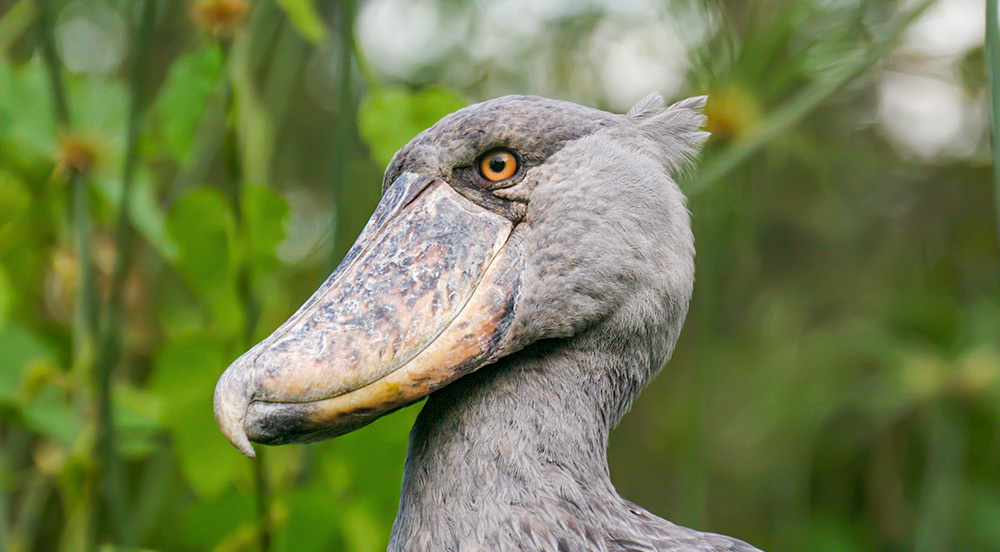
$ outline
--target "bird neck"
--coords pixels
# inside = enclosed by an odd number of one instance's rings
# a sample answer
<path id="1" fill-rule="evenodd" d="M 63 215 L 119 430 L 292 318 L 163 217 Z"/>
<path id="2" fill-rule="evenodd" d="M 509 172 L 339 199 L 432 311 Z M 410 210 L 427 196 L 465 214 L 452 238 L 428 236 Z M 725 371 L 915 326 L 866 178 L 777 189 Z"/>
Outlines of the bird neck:
<path id="1" fill-rule="evenodd" d="M 635 343 L 603 343 L 580 336 L 570 340 L 545 340 L 465 377 L 430 396 L 411 433 L 400 504 L 389 547 L 392 552 L 434 550 L 483 549 L 488 550 L 553 549 L 568 543 L 570 549 L 591 549 L 594 543 L 571 540 L 600 533 L 601 520 L 587 520 L 596 511 L 606 514 L 624 507 L 610 480 L 606 452 L 609 433 L 643 383 L 626 374 L 652 371 L 636 368 L 636 363 L 649 363 Z M 538 532 L 546 532 L 552 540 L 539 541 Z M 568 532 L 565 536 L 555 535 L 553 527 Z M 529 539 L 518 545 L 516 538 Z"/>

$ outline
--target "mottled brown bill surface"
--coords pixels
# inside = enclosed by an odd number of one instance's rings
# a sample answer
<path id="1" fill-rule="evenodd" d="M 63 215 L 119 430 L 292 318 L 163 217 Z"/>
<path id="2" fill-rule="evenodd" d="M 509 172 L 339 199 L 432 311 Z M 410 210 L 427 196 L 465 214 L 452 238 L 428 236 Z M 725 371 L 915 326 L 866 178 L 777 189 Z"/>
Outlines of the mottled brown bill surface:
<path id="1" fill-rule="evenodd" d="M 344 262 L 316 292 L 285 324 L 234 362 L 221 377 L 216 390 L 216 417 L 224 433 L 243 452 L 253 455 L 248 440 L 268 444 L 310 441 L 345 433 L 420 398 L 490 360 L 501 344 L 518 291 L 519 248 L 509 243 L 515 225 L 508 219 L 471 202 L 442 180 L 405 173 L 392 185 Z"/>

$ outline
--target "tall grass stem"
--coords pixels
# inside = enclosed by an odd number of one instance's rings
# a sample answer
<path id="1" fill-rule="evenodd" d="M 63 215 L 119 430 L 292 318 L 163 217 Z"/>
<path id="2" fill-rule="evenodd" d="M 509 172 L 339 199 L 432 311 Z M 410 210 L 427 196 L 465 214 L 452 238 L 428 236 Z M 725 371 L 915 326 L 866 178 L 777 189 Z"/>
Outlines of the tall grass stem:
<path id="1" fill-rule="evenodd" d="M 1000 21 L 998 21 L 998 0 L 987 0 L 986 7 L 986 44 L 987 74 L 990 92 L 990 105 L 991 121 L 990 128 L 995 206 L 997 234 L 1000 240 Z"/>
<path id="2" fill-rule="evenodd" d="M 93 245 L 89 199 L 85 167 L 67 163 L 68 185 L 71 196 L 71 229 L 76 257 L 76 287 L 73 323 L 72 368 L 76 406 L 82 417 L 94 428 L 93 403 L 94 364 L 98 331 L 98 304 L 92 254 Z M 67 502 L 67 511 L 73 513 L 61 540 L 63 548 L 94 548 L 98 536 L 96 529 L 99 517 L 97 482 L 100 474 L 93 464 L 92 455 L 85 453 L 77 457 L 84 476 L 77 493 L 73 482 L 65 482 L 61 489 Z M 47 0 L 37 0 L 40 40 L 43 62 L 49 77 L 54 109 L 59 127 L 60 140 L 68 140 L 72 135 L 72 121 L 60 62 L 54 40 L 53 17 Z M 83 430 L 81 439 L 88 450 L 93 442 L 88 440 L 89 431 Z"/>
<path id="3" fill-rule="evenodd" d="M 117 258 L 110 276 L 109 299 L 103 313 L 101 333 L 95 368 L 97 416 L 97 431 L 95 448 L 102 463 L 101 469 L 104 494 L 108 504 L 111 533 L 119 543 L 127 532 L 127 498 L 120 461 L 116 452 L 111 390 L 112 374 L 121 354 L 121 338 L 126 278 L 133 263 L 133 230 L 128 218 L 138 159 L 139 134 L 143 115 L 144 71 L 149 54 L 156 16 L 156 0 L 141 0 L 140 19 L 133 36 L 135 48 L 129 75 L 130 100 L 127 120 L 121 195 L 114 235 Z"/>
<path id="4" fill-rule="evenodd" d="M 356 141 L 356 100 L 354 96 L 354 63 L 356 46 L 353 31 L 356 8 L 355 0 L 345 0 L 340 2 L 337 17 L 338 26 L 336 36 L 339 58 L 337 79 L 339 96 L 334 142 L 336 145 L 331 152 L 333 169 L 333 189 L 336 215 L 331 267 L 335 267 L 346 252 L 352 241 L 347 228 L 348 220 L 345 207 L 349 183 L 349 159 L 357 152 Z"/>

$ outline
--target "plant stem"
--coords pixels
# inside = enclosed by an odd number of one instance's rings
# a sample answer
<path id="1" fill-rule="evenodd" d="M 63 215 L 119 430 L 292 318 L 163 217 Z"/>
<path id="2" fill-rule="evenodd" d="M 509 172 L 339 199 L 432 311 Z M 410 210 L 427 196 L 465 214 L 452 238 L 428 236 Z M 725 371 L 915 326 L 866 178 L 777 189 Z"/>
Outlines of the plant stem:
<path id="1" fill-rule="evenodd" d="M 72 213 L 73 229 L 76 236 L 75 246 L 78 259 L 78 267 L 76 302 L 74 323 L 75 359 L 80 360 L 80 354 L 91 355 L 97 326 L 97 305 L 91 254 L 90 217 L 86 184 L 83 173 L 75 167 L 69 167 L 69 186 L 72 196 Z M 55 110 L 61 133 L 69 133 L 71 126 L 71 118 L 60 65 L 52 36 L 51 17 L 46 0 L 35 0 L 38 4 L 42 56 L 49 75 Z"/>
<path id="2" fill-rule="evenodd" d="M 258 544 L 260 552 L 267 552 L 272 549 L 273 531 L 270 509 L 270 488 L 266 479 L 266 465 L 265 460 L 266 456 L 264 450 L 257 450 L 257 458 L 251 463 L 255 485 L 259 529 L 258 534 Z"/>
<path id="3" fill-rule="evenodd" d="M 758 126 L 757 130 L 739 139 L 705 165 L 696 179 L 684 188 L 689 197 L 703 192 L 740 165 L 754 153 L 800 121 L 867 69 L 876 63 L 896 46 L 905 31 L 936 0 L 923 0 L 920 4 L 897 18 L 882 39 L 868 47 L 864 53 L 851 61 L 845 63 L 834 76 L 816 81 L 810 86 L 800 92 L 780 108 L 774 110 L 768 118 Z"/>
<path id="4" fill-rule="evenodd" d="M 10 519 L 9 493 L 7 488 L 8 484 L 5 477 L 0 477 L 0 541 L 5 543 L 9 541 L 9 536 L 11 533 L 8 520 Z M 0 452 L 0 473 L 9 473 L 7 454 L 4 452 Z"/>
<path id="5" fill-rule="evenodd" d="M 161 518 L 164 499 L 175 492 L 174 458 L 170 455 L 164 454 L 152 454 L 144 464 L 141 478 L 137 485 L 134 502 L 130 506 L 130 515 L 123 542 L 127 546 L 134 546 L 146 539 Z"/>
<path id="6" fill-rule="evenodd" d="M 46 0 L 35 0 L 38 8 L 41 45 L 44 62 L 50 77 L 57 119 L 63 131 L 68 130 L 70 123 L 70 117 L 60 65 L 54 43 L 51 16 L 48 5 Z"/>
<path id="7" fill-rule="evenodd" d="M 31 0 L 20 0 L 9 9 L 0 19 L 0 52 L 8 50 L 34 22 L 37 15 L 37 11 Z"/>
<path id="8" fill-rule="evenodd" d="M 960 414 L 947 404 L 932 404 L 925 414 L 927 418 L 928 451 L 916 507 L 916 529 L 913 549 L 917 552 L 932 552 L 954 549 L 952 543 L 959 514 L 957 510 L 962 489 L 963 473 L 968 454 L 968 430 Z"/>
<path id="9" fill-rule="evenodd" d="M 227 79 L 228 89 L 226 111 L 234 110 L 237 116 L 232 117 L 231 135 L 241 147 L 228 148 L 228 154 L 235 156 L 228 164 L 232 168 L 233 196 L 237 223 L 242 227 L 246 222 L 243 210 L 244 191 L 249 187 L 266 185 L 274 143 L 270 121 L 261 117 L 264 106 L 258 96 L 252 75 L 263 53 L 255 39 L 273 27 L 273 20 L 265 10 L 273 10 L 274 6 L 266 2 L 256 5 L 247 28 L 236 40 L 232 48 L 225 48 L 227 69 L 222 76 Z M 270 552 L 273 548 L 273 527 L 271 521 L 271 491 L 266 475 L 265 455 L 259 450 L 257 457 L 250 461 L 257 509 L 257 545 L 259 552 Z M 248 263 L 244 263 L 238 276 L 238 290 L 240 299 L 246 310 L 245 331 L 243 335 L 243 348 L 247 349 L 252 345 L 254 333 L 260 314 L 260 304 L 254 290 L 252 268 Z"/>
<path id="10" fill-rule="evenodd" d="M 221 72 L 221 77 L 214 92 L 207 102 L 197 126 L 190 150 L 194 153 L 185 161 L 168 189 L 164 204 L 169 207 L 185 192 L 193 186 L 204 182 L 213 162 L 222 150 L 227 132 L 227 120 L 232 101 L 232 91 L 225 67 Z"/>
<path id="11" fill-rule="evenodd" d="M 343 0 L 339 5 L 337 16 L 338 27 L 336 37 L 339 55 L 338 80 L 339 87 L 337 117 L 333 142 L 335 146 L 331 153 L 332 160 L 333 190 L 335 206 L 335 227 L 331 257 L 331 266 L 336 266 L 349 248 L 354 238 L 349 235 L 346 203 L 349 184 L 348 161 L 356 150 L 356 103 L 353 92 L 353 66 L 355 54 L 355 42 L 353 32 L 353 25 L 356 9 L 355 0 Z"/>
<path id="12" fill-rule="evenodd" d="M 258 548 L 260 552 L 268 552 L 272 551 L 273 535 L 273 527 L 271 513 L 271 491 L 266 475 L 266 456 L 263 450 L 258 450 L 256 458 L 250 461 L 253 478 L 258 517 Z M 239 289 L 240 297 L 247 310 L 246 330 L 244 334 L 244 349 L 249 349 L 253 344 L 253 334 L 260 316 L 260 306 L 254 294 L 252 280 L 249 266 L 244 266 L 240 274 Z M 235 211 L 240 216 L 240 208 Z M 245 186 L 245 182 L 241 179 L 240 183 Z"/>
<path id="13" fill-rule="evenodd" d="M 97 416 L 97 430 L 95 448 L 98 457 L 103 463 L 101 471 L 104 494 L 108 503 L 112 535 L 120 542 L 126 531 L 127 500 L 120 462 L 114 446 L 114 425 L 111 392 L 112 373 L 120 358 L 125 281 L 133 260 L 133 230 L 128 217 L 138 157 L 138 146 L 143 110 L 143 91 L 145 62 L 148 58 L 155 20 L 156 0 L 143 0 L 141 4 L 140 23 L 136 28 L 133 40 L 137 47 L 130 71 L 130 102 L 126 130 L 125 154 L 122 177 L 122 189 L 115 230 L 115 247 L 117 259 L 110 276 L 109 299 L 105 311 L 95 368 Z"/>
<path id="14" fill-rule="evenodd" d="M 71 195 L 71 229 L 75 235 L 74 246 L 77 258 L 77 276 L 73 324 L 72 371 L 75 384 L 74 395 L 77 408 L 92 430 L 95 423 L 90 395 L 98 326 L 97 313 L 97 301 L 92 255 L 91 221 L 86 180 L 82 167 L 68 166 L 68 184 Z M 82 476 L 80 481 L 70 480 L 61 488 L 70 516 L 60 541 L 70 547 L 94 548 L 97 536 L 95 530 L 98 517 L 96 480 L 99 476 L 92 463 L 91 443 L 85 442 L 90 432 L 86 430 L 81 433 L 85 451 L 76 459 L 80 464 Z M 52 16 L 47 0 L 37 0 L 42 57 L 51 83 L 53 102 L 60 133 L 70 133 L 71 118 L 60 64 L 53 39 Z M 79 484 L 79 493 L 73 493 L 75 484 Z"/>
<path id="15" fill-rule="evenodd" d="M 45 511 L 46 504 L 53 489 L 52 477 L 44 473 L 36 471 L 31 473 L 27 482 L 23 487 L 22 495 L 19 500 L 18 514 L 11 528 L 9 539 L 4 541 L 11 548 L 4 548 L 13 552 L 33 550 L 35 541 L 39 535 L 38 528 Z"/>
<path id="16" fill-rule="evenodd" d="M 997 234 L 1000 239 L 1000 24 L 998 11 L 997 0 L 986 0 L 986 46 L 987 72 L 990 91 L 991 112 L 991 123 L 990 128 L 993 169 L 994 196 L 997 219 L 996 224 Z"/>

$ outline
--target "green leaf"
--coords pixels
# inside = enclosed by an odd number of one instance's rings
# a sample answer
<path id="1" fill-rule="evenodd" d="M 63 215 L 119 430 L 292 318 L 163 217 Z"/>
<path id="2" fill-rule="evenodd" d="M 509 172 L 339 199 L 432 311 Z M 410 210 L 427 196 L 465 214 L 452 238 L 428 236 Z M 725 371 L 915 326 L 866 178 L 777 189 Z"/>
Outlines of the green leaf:
<path id="1" fill-rule="evenodd" d="M 409 407 L 390 415 L 380 418 L 364 429 L 344 435 L 332 441 L 316 445 L 316 457 L 320 475 L 332 493 L 363 498 L 352 502 L 350 508 L 338 509 L 337 515 L 346 543 L 345 549 L 359 551 L 384 550 L 387 544 L 388 532 L 396 515 L 409 432 L 421 407 Z"/>
<path id="2" fill-rule="evenodd" d="M 7 403 L 16 400 L 16 395 L 24 376 L 28 370 L 39 363 L 55 364 L 58 356 L 53 347 L 33 331 L 25 326 L 12 322 L 0 330 L 0 404 Z"/>
<path id="3" fill-rule="evenodd" d="M 163 404 L 163 424 L 172 434 L 183 476 L 200 496 L 215 496 L 226 488 L 240 473 L 245 466 L 243 458 L 225 439 L 216 427 L 212 402 L 216 380 L 228 363 L 226 350 L 221 341 L 203 334 L 197 334 L 165 345 L 155 359 L 155 370 L 149 389 Z"/>
<path id="4" fill-rule="evenodd" d="M 175 410 L 168 423 L 174 437 L 174 442 L 184 477 L 200 496 L 214 496 L 227 488 L 231 482 L 240 477 L 242 471 L 246 469 L 247 459 L 226 440 L 217 427 L 214 416 L 212 396 L 210 395 L 185 403 L 168 400 Z M 214 384 L 208 388 L 214 390 Z"/>
<path id="5" fill-rule="evenodd" d="M 159 450 L 161 445 L 156 442 L 156 435 L 161 429 L 160 421 L 164 419 L 164 401 L 157 395 L 145 389 L 140 389 L 127 382 L 119 381 L 114 384 L 112 391 L 116 437 L 115 444 L 120 453 L 129 458 L 141 458 Z"/>
<path id="6" fill-rule="evenodd" d="M 276 551 L 301 552 L 323 552 L 331 550 L 345 550 L 347 545 L 340 539 L 342 531 L 335 518 L 342 509 L 338 507 L 336 513 L 330 508 L 331 496 L 338 496 L 319 483 L 300 488 L 291 488 L 282 493 L 281 500 L 288 502 L 288 515 L 282 517 L 283 524 L 276 528 L 275 545 Z"/>
<path id="7" fill-rule="evenodd" d="M 177 510 L 177 517 L 163 525 L 167 528 L 164 537 L 167 544 L 163 549 L 170 550 L 218 550 L 216 545 L 227 536 L 237 532 L 251 519 L 255 516 L 254 503 L 250 495 L 242 490 L 230 487 L 226 492 Z"/>
<path id="8" fill-rule="evenodd" d="M 32 29 L 34 23 L 38 16 L 37 6 L 34 2 L 23 0 L 18 2 L 14 2 L 7 6 L 7 11 L 0 18 L 0 51 L 6 51 L 29 31 Z"/>
<path id="9" fill-rule="evenodd" d="M 240 151 L 238 159 L 243 181 L 255 184 L 267 183 L 276 143 L 276 124 L 257 83 L 254 65 L 250 61 L 247 44 L 238 42 L 232 57 L 229 73 L 234 111 L 237 140 Z"/>
<path id="10" fill-rule="evenodd" d="M 456 93 L 445 88 L 431 87 L 415 91 L 402 87 L 388 87 L 372 91 L 360 105 L 358 117 L 359 129 L 362 137 L 369 147 L 373 158 L 379 163 L 385 165 L 390 161 L 394 153 L 420 132 L 438 121 L 441 117 L 465 106 L 467 102 Z"/>
<path id="11" fill-rule="evenodd" d="M 154 182 L 148 173 L 141 171 L 137 176 L 133 189 L 128 214 L 132 223 L 147 242 L 165 259 L 169 261 L 177 261 L 178 249 L 175 243 L 168 237 L 166 225 L 166 214 L 159 204 Z"/>
<path id="12" fill-rule="evenodd" d="M 220 340 L 203 334 L 197 334 L 166 343 L 159 351 L 154 360 L 155 369 L 149 389 L 154 392 L 164 401 L 167 414 L 175 412 L 179 409 L 179 405 L 213 396 L 215 382 L 227 364 L 225 348 Z"/>
<path id="13" fill-rule="evenodd" d="M 152 111 L 158 123 L 154 128 L 159 128 L 168 151 L 178 160 L 183 160 L 192 152 L 192 142 L 205 107 L 216 89 L 223 65 L 223 59 L 219 49 L 211 47 L 202 47 L 180 57 L 173 63 L 163 88 L 159 95 Z"/>
<path id="14" fill-rule="evenodd" d="M 30 223 L 31 195 L 24 183 L 11 173 L 0 169 L 0 256 L 22 243 Z"/>
<path id="15" fill-rule="evenodd" d="M 237 289 L 237 272 L 240 265 L 235 245 L 236 223 L 231 205 L 221 193 L 213 189 L 203 188 L 193 190 L 181 198 L 170 212 L 167 219 L 167 231 L 178 247 L 176 265 L 197 296 L 206 303 L 211 312 L 214 328 L 222 335 L 234 335 L 244 324 L 244 316 Z"/>
<path id="16" fill-rule="evenodd" d="M 0 135 L 0 158 L 6 165 L 16 164 L 22 168 L 51 159 L 56 149 L 55 136 L 56 123 L 50 103 L 49 81 L 40 60 L 14 68 L 8 64 L 5 57 L 0 56 L 0 128 L 4 128 Z"/>
<path id="17" fill-rule="evenodd" d="M 105 168 L 116 177 L 120 174 L 120 165 L 125 134 L 123 122 L 127 117 L 129 92 L 125 83 L 115 79 L 100 79 L 84 78 L 77 75 L 67 81 L 74 130 L 94 139 L 100 139 L 98 143 L 100 156 L 98 168 Z"/>
<path id="18" fill-rule="evenodd" d="M 52 383 L 46 383 L 43 387 L 32 395 L 21 407 L 21 412 L 25 425 L 35 431 L 67 447 L 71 447 L 78 436 L 81 424 L 81 419 L 71 403 L 68 395 Z"/>
<path id="19" fill-rule="evenodd" d="M 0 264 L 0 332 L 6 326 L 13 301 L 12 299 L 15 292 L 5 269 Z"/>
<path id="20" fill-rule="evenodd" d="M 277 4 L 284 10 L 291 21 L 301 35 L 308 40 L 314 43 L 319 43 L 326 39 L 327 33 L 322 19 L 317 11 L 315 2 L 312 0 L 277 0 Z"/>
<path id="21" fill-rule="evenodd" d="M 277 265 L 276 248 L 285 236 L 285 224 L 289 209 L 288 204 L 281 195 L 272 189 L 261 186 L 244 187 L 241 198 L 244 230 L 242 234 L 247 261 L 253 269 L 273 269 Z"/>
<path id="22" fill-rule="evenodd" d="M 342 513 L 341 524 L 345 540 L 348 544 L 347 549 L 359 552 L 379 552 L 387 547 L 389 533 L 386 529 L 392 526 L 379 519 L 378 513 L 365 501 L 355 501 L 348 504 Z"/>

